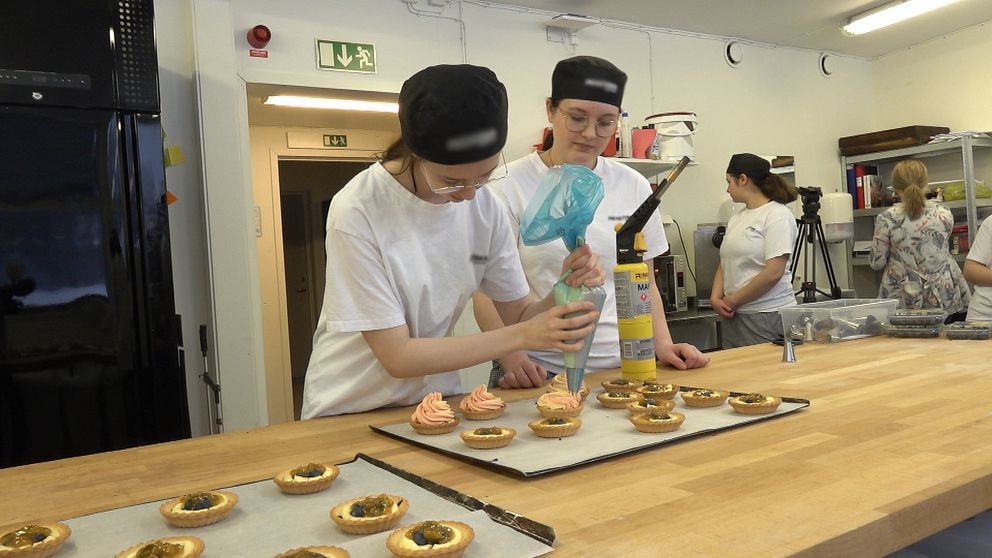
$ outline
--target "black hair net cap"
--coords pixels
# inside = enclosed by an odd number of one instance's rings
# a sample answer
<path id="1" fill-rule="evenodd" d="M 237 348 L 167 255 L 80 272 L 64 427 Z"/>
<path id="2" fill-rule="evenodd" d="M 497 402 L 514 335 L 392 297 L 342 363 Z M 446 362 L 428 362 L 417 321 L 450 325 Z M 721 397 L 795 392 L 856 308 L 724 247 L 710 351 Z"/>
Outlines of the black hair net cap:
<path id="1" fill-rule="evenodd" d="M 478 66 L 464 64 L 432 66 L 419 71 L 404 82 L 398 98 L 399 109 L 398 113 L 403 140 L 415 155 L 434 163 L 450 165 L 476 162 L 490 157 L 502 151 L 506 141 L 508 103 L 506 89 L 490 69 Z"/>
<path id="2" fill-rule="evenodd" d="M 577 56 L 560 61 L 556 66 L 552 76 L 552 89 L 551 98 L 555 100 L 567 99 L 577 99 L 601 102 L 621 107 L 627 75 L 609 61 L 594 56 Z"/>
<path id="3" fill-rule="evenodd" d="M 749 153 L 739 153 L 733 155 L 730 160 L 726 173 L 730 175 L 737 175 L 744 174 L 760 182 L 764 180 L 770 173 L 771 166 L 769 161 L 759 156 Z"/>

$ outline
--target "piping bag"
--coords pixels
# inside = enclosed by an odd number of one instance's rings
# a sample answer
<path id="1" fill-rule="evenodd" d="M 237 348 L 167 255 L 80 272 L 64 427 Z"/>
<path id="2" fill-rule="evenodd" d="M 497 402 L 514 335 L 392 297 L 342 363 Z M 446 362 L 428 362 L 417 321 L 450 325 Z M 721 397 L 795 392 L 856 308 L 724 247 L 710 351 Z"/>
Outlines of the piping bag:
<path id="1" fill-rule="evenodd" d="M 602 180 L 588 168 L 581 165 L 566 164 L 550 168 L 527 207 L 521 222 L 521 239 L 526 246 L 540 245 L 561 238 L 569 252 L 583 245 L 586 229 L 591 222 L 604 195 Z M 559 278 L 552 290 L 556 305 L 582 301 L 593 302 L 597 311 L 601 311 L 606 300 L 606 291 L 601 285 L 592 287 L 583 286 L 573 287 L 564 281 L 571 273 L 571 269 Z M 563 353 L 567 383 L 570 394 L 578 393 L 581 388 L 587 360 L 597 323 L 592 330 L 583 340 L 583 347 L 577 351 Z M 563 316 L 568 319 L 583 312 L 576 312 Z"/>

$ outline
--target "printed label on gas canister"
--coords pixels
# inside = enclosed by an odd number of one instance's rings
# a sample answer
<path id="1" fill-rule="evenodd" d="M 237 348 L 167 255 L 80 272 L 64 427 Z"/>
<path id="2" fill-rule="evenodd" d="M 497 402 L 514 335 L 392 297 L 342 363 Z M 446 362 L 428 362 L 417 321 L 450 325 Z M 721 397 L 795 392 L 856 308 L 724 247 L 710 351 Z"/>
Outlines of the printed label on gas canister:
<path id="1" fill-rule="evenodd" d="M 645 360 L 649 359 L 654 360 L 654 344 L 652 338 L 643 339 L 621 340 L 621 358 L 627 360 Z"/>
<path id="2" fill-rule="evenodd" d="M 619 319 L 632 318 L 651 314 L 650 294 L 650 282 L 646 273 L 630 272 L 616 272 L 614 274 L 617 314 Z"/>

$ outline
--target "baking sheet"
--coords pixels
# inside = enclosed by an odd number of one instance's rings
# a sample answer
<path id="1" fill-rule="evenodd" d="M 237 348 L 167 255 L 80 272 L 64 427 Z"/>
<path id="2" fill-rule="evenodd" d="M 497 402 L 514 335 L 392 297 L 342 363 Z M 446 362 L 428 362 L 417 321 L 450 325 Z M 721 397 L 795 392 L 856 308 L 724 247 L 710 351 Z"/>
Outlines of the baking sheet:
<path id="1" fill-rule="evenodd" d="M 602 390 L 596 390 L 587 397 L 581 416 L 582 426 L 575 436 L 558 439 L 538 438 L 526 424 L 540 416 L 535 407 L 536 400 L 524 400 L 508 403 L 505 413 L 496 419 L 481 421 L 470 421 L 461 416 L 461 422 L 454 432 L 441 435 L 419 435 L 407 422 L 387 425 L 369 425 L 373 430 L 417 445 L 527 477 L 544 474 L 659 446 L 683 439 L 762 421 L 787 414 L 809 406 L 809 400 L 785 397 L 776 412 L 764 415 L 743 415 L 735 412 L 729 404 L 711 408 L 695 408 L 685 406 L 680 396 L 676 396 L 676 411 L 685 415 L 687 419 L 678 430 L 668 433 L 644 433 L 637 431 L 629 421 L 629 412 L 625 409 L 610 409 L 602 406 L 595 398 Z M 496 449 L 475 449 L 467 447 L 459 436 L 459 432 L 487 426 L 513 427 L 518 433 L 509 446 Z M 698 388 L 683 385 L 682 392 Z M 731 391 L 731 397 L 744 393 Z"/>
<path id="2" fill-rule="evenodd" d="M 271 557 L 292 548 L 313 545 L 332 545 L 347 549 L 353 557 L 391 557 L 385 542 L 392 529 L 372 535 L 352 535 L 342 532 L 329 518 L 329 510 L 340 502 L 359 496 L 387 493 L 407 498 L 411 505 L 397 527 L 432 519 L 461 521 L 472 526 L 476 537 L 463 554 L 465 558 L 536 557 L 550 552 L 556 533 L 550 528 L 359 453 L 353 461 L 340 465 L 340 475 L 328 489 L 311 495 L 286 495 L 270 480 L 220 489 L 237 493 L 239 501 L 230 516 L 215 525 L 184 530 L 169 526 L 158 510 L 161 501 L 122 508 L 64 521 L 73 530 L 70 538 L 59 553 L 59 557 L 108 557 L 141 542 L 171 535 L 194 535 L 205 541 L 204 558 L 227 558 L 239 556 Z"/>

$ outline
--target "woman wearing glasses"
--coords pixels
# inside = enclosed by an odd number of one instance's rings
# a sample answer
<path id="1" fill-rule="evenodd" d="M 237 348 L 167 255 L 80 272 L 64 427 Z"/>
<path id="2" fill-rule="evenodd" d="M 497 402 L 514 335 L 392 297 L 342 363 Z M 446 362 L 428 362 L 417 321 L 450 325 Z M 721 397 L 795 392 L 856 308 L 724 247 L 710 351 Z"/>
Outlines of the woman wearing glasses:
<path id="1" fill-rule="evenodd" d="M 539 301 L 531 295 L 504 211 L 488 189 L 481 187 L 506 170 L 501 155 L 507 133 L 507 102 L 505 88 L 490 70 L 473 65 L 433 66 L 417 73 L 404 83 L 398 100 L 401 137 L 383 153 L 382 160 L 356 176 L 333 198 L 326 223 L 327 278 L 321 314 L 305 382 L 303 418 L 357 412 L 384 406 L 413 404 L 435 390 L 447 396 L 461 392 L 457 370 L 518 350 L 544 348 L 575 350 L 574 340 L 588 334 L 597 316 L 590 302 L 553 307 L 552 296 Z M 449 336 L 468 299 L 480 289 L 494 300 L 500 317 L 513 326 L 497 331 L 462 337 Z M 562 269 L 573 269 L 574 284 L 601 285 L 605 273 L 587 247 L 558 258 Z M 569 312 L 581 312 L 578 317 L 562 318 Z"/>
<path id="2" fill-rule="evenodd" d="M 567 163 L 583 165 L 591 169 L 603 180 L 605 195 L 586 234 L 586 241 L 610 272 L 616 263 L 616 238 L 614 226 L 625 221 L 650 194 L 651 189 L 646 179 L 625 165 L 600 156 L 616 131 L 627 76 L 610 62 L 596 57 L 578 56 L 558 62 L 552 76 L 552 95 L 546 101 L 547 116 L 552 128 L 552 145 L 508 164 L 511 180 L 494 185 L 493 189 L 505 203 L 515 233 L 519 236 L 519 224 L 530 200 L 550 167 Z M 510 388 L 538 386 L 564 369 L 561 350 L 541 348 L 528 351 L 519 350 L 506 353 L 494 364 L 489 385 Z M 692 345 L 673 342 L 666 323 L 660 295 L 652 273 L 651 292 L 655 350 L 661 362 L 683 370 L 707 365 L 709 358 Z M 586 365 L 587 371 L 620 368 L 618 327 L 612 274 L 607 274 L 605 286 L 607 297 Z M 524 246 L 518 242 L 523 267 L 532 288 L 538 294 L 548 293 L 561 274 L 556 263 L 567 253 L 561 242 L 553 242 L 537 246 Z M 643 230 L 647 245 L 646 260 L 661 255 L 669 249 L 660 218 L 656 213 Z M 500 316 L 482 293 L 474 297 L 475 314 L 481 329 L 487 331 L 502 327 Z"/>

